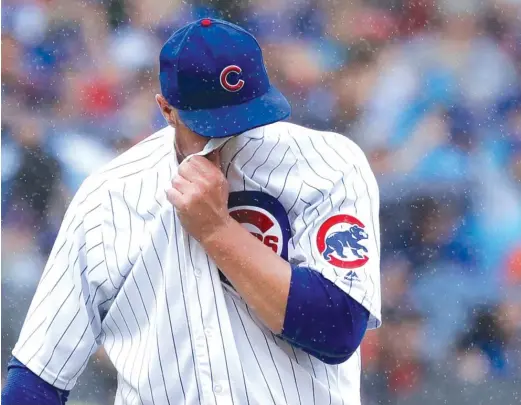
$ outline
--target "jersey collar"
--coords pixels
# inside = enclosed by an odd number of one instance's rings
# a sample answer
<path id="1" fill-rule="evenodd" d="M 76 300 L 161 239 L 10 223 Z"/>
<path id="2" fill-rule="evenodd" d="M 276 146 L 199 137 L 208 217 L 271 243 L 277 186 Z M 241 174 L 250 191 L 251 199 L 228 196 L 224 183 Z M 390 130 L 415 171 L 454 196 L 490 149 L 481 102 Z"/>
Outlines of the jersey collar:
<path id="1" fill-rule="evenodd" d="M 235 136 L 229 136 L 231 137 L 219 138 L 210 138 L 206 145 L 201 151 L 187 156 L 186 159 L 188 160 L 194 156 L 204 156 L 209 154 L 222 146 L 229 140 Z M 175 149 L 175 129 L 169 126 L 168 129 L 167 136 L 165 137 L 165 141 L 173 157 L 176 166 L 180 165 L 177 159 L 177 155 Z"/>

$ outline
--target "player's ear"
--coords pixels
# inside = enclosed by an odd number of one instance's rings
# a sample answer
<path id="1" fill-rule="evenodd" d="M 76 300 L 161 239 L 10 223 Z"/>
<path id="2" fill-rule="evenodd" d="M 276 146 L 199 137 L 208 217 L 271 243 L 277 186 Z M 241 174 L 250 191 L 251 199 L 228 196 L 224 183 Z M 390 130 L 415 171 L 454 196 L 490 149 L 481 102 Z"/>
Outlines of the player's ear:
<path id="1" fill-rule="evenodd" d="M 159 94 L 156 94 L 155 98 L 158 105 L 165 119 L 168 123 L 170 125 L 174 127 L 177 125 L 177 117 L 174 109 L 168 102 L 165 98 L 165 97 Z"/>

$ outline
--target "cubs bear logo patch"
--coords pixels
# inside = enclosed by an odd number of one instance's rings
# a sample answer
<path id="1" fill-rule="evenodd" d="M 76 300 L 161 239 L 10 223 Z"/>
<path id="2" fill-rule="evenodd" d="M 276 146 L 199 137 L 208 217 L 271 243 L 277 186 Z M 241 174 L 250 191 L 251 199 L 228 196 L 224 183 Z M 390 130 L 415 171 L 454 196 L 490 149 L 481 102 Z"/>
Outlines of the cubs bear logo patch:
<path id="1" fill-rule="evenodd" d="M 365 229 L 365 225 L 359 220 L 353 216 L 345 214 L 339 214 L 329 218 L 322 224 L 318 230 L 316 238 L 316 244 L 319 252 L 325 261 L 336 267 L 348 269 L 358 268 L 366 264 L 369 260 L 367 247 L 362 244 L 370 237 Z"/>

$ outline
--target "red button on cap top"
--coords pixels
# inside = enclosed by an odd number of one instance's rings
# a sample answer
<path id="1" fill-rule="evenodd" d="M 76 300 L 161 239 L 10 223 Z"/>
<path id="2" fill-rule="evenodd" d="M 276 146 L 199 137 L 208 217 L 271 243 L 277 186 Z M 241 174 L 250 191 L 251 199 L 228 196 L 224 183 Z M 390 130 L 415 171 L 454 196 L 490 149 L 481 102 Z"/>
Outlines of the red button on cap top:
<path id="1" fill-rule="evenodd" d="M 202 21 L 201 19 L 201 24 L 203 27 L 207 27 L 211 25 L 211 23 L 212 23 L 210 19 L 203 19 Z"/>

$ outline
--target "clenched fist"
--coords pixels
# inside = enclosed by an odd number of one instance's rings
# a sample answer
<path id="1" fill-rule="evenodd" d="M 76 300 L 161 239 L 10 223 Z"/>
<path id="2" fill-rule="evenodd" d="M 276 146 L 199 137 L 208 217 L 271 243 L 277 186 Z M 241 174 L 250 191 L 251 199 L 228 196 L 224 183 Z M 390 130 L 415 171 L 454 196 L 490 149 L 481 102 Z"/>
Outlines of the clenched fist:
<path id="1" fill-rule="evenodd" d="M 187 232 L 200 242 L 204 242 L 205 238 L 209 238 L 216 234 L 222 227 L 227 225 L 231 219 L 228 212 L 228 183 L 220 168 L 219 151 L 214 151 L 208 157 L 194 156 L 182 162 L 178 169 L 178 173 L 172 181 L 172 188 L 167 191 L 167 198 L 172 203 L 183 226 Z"/>

